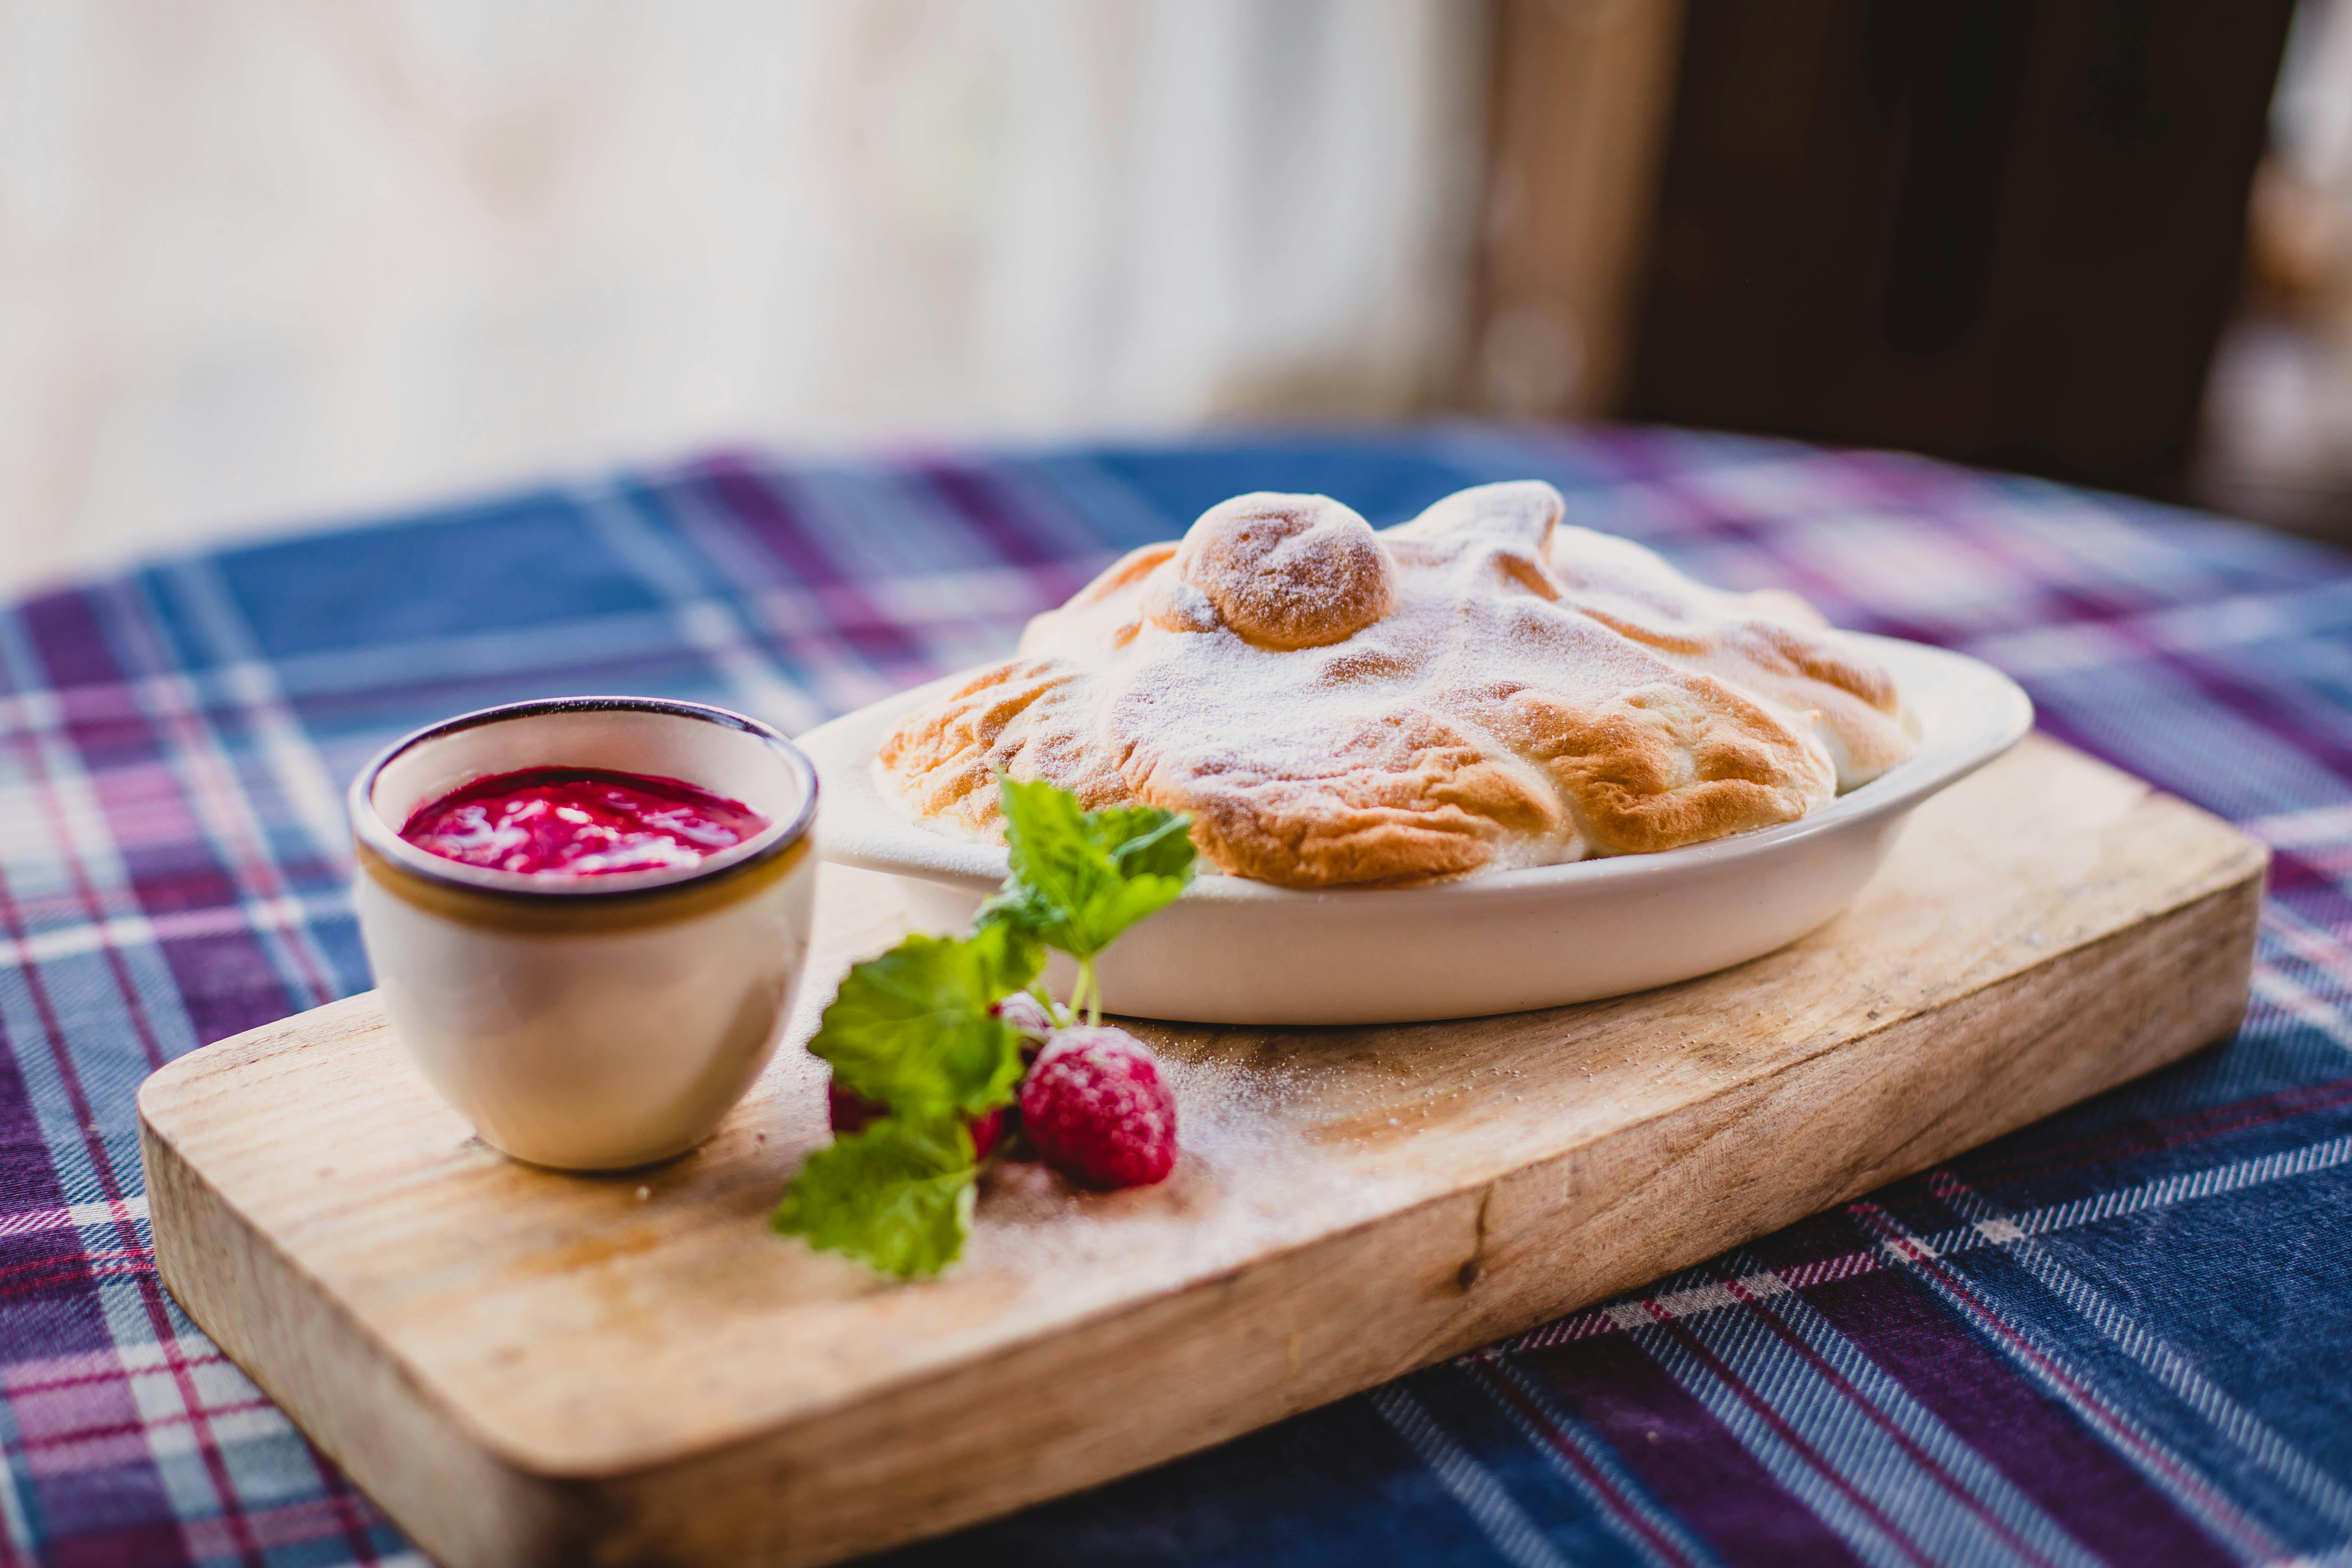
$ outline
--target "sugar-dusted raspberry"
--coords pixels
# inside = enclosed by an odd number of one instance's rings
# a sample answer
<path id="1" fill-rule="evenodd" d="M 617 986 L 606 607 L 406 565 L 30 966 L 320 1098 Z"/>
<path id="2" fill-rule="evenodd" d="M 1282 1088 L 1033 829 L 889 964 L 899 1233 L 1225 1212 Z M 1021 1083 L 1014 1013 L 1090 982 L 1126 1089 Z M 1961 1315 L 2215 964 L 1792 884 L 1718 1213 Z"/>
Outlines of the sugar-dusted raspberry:
<path id="1" fill-rule="evenodd" d="M 973 1141 L 975 1158 L 985 1159 L 995 1147 L 1003 1136 L 1005 1110 L 1003 1107 L 998 1107 L 967 1121 Z"/>
<path id="2" fill-rule="evenodd" d="M 859 1131 L 871 1122 L 890 1115 L 890 1108 L 887 1104 L 845 1088 L 836 1081 L 829 1081 L 827 1089 L 828 1117 L 831 1129 L 838 1136 Z"/>
<path id="3" fill-rule="evenodd" d="M 1103 1026 L 1077 1026 L 1058 1030 L 1039 1056 L 1021 1087 L 1019 1101 L 1023 1131 L 1046 1162 L 1072 1180 L 1089 1186 L 1113 1188 L 1150 1184 L 1164 1179 L 1173 1167 L 1177 1152 L 1176 1108 L 1150 1049 L 1125 1030 Z"/>
<path id="4" fill-rule="evenodd" d="M 1026 992 L 1019 992 L 1004 997 L 995 1005 L 993 1012 L 1022 1037 L 1022 1052 L 1024 1064 L 1031 1063 L 1055 1033 L 1055 1026 L 1048 1010 L 1036 997 Z"/>
<path id="5" fill-rule="evenodd" d="M 889 1105 L 829 1081 L 827 1093 L 829 1124 L 836 1136 L 857 1132 L 872 1122 L 892 1113 Z M 1004 1109 L 1000 1106 L 967 1121 L 975 1145 L 975 1158 L 985 1158 L 1003 1135 Z"/>

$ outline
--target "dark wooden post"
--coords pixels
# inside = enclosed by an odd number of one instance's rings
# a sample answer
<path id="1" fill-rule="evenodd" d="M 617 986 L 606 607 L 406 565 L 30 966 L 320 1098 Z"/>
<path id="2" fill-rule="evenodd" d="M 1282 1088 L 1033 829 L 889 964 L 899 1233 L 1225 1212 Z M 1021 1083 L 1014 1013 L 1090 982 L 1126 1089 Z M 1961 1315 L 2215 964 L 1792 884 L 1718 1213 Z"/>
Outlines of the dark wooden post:
<path id="1" fill-rule="evenodd" d="M 2212 346 L 2235 298 L 2248 195 L 2293 0 L 1691 0 L 1623 411 L 1636 417 L 1903 447 L 2147 493 L 2173 494 L 2185 468 Z"/>

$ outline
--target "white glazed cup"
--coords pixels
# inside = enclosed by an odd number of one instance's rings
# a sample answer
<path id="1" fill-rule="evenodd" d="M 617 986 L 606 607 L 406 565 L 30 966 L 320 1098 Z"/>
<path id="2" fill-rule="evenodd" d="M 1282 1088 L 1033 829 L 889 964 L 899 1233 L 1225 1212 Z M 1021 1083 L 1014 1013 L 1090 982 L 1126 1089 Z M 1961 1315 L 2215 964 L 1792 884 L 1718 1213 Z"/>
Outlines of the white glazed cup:
<path id="1" fill-rule="evenodd" d="M 580 697 L 510 704 L 454 718 L 397 741 L 359 774 L 349 795 L 358 858 L 354 906 L 391 1026 L 429 1082 L 492 1146 L 530 1163 L 572 1170 L 617 1170 L 675 1157 L 707 1140 L 769 1060 L 788 1014 L 808 946 L 815 859 L 809 852 L 818 784 L 810 762 L 773 728 L 718 708 L 644 698 Z M 690 867 L 577 878 L 510 872 L 456 863 L 404 841 L 399 830 L 418 808 L 484 776 L 543 766 L 593 767 L 677 779 L 754 807 L 770 824 L 752 838 Z"/>

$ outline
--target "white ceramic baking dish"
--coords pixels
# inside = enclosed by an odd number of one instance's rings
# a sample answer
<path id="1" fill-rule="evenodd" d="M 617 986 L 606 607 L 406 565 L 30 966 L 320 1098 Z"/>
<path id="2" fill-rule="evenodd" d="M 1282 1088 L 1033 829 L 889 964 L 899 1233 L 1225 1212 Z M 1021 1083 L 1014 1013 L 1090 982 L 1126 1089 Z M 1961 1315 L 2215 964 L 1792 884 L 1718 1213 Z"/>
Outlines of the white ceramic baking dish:
<path id="1" fill-rule="evenodd" d="M 1799 821 L 1676 850 L 1487 873 L 1419 889 L 1303 891 L 1206 872 L 1177 901 L 1126 934 L 1098 963 L 1106 1009 L 1129 1016 L 1230 1024 L 1293 1025 L 1401 1022 L 1527 1010 L 1633 992 L 1707 973 L 1770 952 L 1822 924 L 1851 900 L 1883 860 L 1913 807 L 2014 746 L 2032 724 L 2030 699 L 2003 674 L 1976 659 L 1922 644 L 1864 637 L 1894 675 L 1922 742 L 1913 758 Z M 915 823 L 878 788 L 870 763 L 875 747 L 902 714 L 969 679 L 960 673 L 830 721 L 798 740 L 824 781 L 817 850 L 827 860 L 895 875 L 919 928 L 960 931 L 1007 871 L 1003 847 Z"/>

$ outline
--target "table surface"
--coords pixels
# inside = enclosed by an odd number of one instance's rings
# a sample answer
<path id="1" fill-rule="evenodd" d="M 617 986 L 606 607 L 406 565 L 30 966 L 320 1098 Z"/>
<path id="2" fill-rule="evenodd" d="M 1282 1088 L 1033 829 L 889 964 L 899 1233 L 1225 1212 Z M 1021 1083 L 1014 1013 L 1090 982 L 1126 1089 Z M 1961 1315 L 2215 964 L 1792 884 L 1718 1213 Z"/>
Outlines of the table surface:
<path id="1" fill-rule="evenodd" d="M 133 1093 L 152 1067 L 220 1037 L 366 986 L 349 906 L 341 784 L 392 734 L 462 709 L 560 691 L 645 691 L 731 704 L 793 728 L 991 655 L 1120 549 L 1176 534 L 1206 504 L 1250 489 L 1323 489 L 1386 524 L 1462 484 L 1535 474 L 1563 488 L 1572 520 L 1643 539 L 1705 580 L 1797 589 L 1842 624 L 1958 647 L 2005 668 L 2032 692 L 2045 729 L 2248 826 L 2275 850 L 2252 1014 L 2238 1037 L 2163 1073 L 1636 1294 L 1160 1469 L 891 1557 L 908 1568 L 985 1563 L 2191 1563 L 2339 1559 L 2352 1525 L 2352 556 L 2165 509 L 1902 458 L 1659 431 L 1536 432 L 1461 427 L 821 464 L 738 454 L 158 564 L 0 608 L 0 1561 L 100 1564 L 418 1563 L 396 1532 L 191 1325 L 157 1283 L 140 1182 Z"/>

